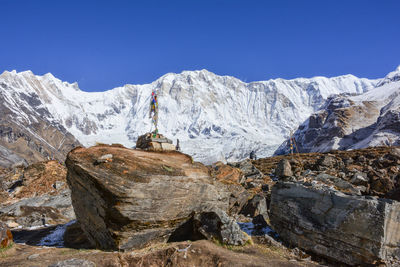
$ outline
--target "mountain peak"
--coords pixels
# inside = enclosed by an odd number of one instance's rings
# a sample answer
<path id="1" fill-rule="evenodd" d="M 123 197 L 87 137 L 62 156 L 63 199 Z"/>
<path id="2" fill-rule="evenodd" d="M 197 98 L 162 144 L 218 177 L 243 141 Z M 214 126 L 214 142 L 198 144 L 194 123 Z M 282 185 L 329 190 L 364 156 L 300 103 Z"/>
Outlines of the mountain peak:
<path id="1" fill-rule="evenodd" d="M 52 76 L 52 72 L 51 74 L 50 72 L 45 74 L 41 77 L 49 79 L 54 79 L 55 78 L 53 74 Z"/>
<path id="2" fill-rule="evenodd" d="M 379 82 L 378 87 L 388 83 L 393 82 L 400 81 L 400 64 L 395 70 L 389 73 Z"/>
<path id="3" fill-rule="evenodd" d="M 5 70 L 0 76 L 2 76 L 11 75 L 9 74 L 13 75 L 17 74 L 17 71 L 15 70 L 9 71 Z"/>

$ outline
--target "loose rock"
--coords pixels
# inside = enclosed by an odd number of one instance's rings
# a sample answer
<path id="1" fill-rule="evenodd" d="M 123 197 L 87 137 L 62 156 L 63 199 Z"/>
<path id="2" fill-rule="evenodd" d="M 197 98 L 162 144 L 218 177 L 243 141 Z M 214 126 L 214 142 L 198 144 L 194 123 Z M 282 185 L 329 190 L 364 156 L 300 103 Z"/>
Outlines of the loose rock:
<path id="1" fill-rule="evenodd" d="M 70 259 L 58 262 L 54 264 L 49 265 L 48 267 L 93 267 L 97 266 L 92 262 L 87 260 L 79 259 L 77 259 L 73 258 L 75 259 Z"/>
<path id="2" fill-rule="evenodd" d="M 289 177 L 293 175 L 293 171 L 292 173 L 290 162 L 286 159 L 282 159 L 278 164 L 275 170 L 275 174 L 277 177 L 282 178 Z"/>
<path id="3" fill-rule="evenodd" d="M 11 232 L 5 224 L 1 223 L 0 224 L 0 248 L 4 248 L 7 247 L 12 244 L 13 240 L 13 237 Z"/>

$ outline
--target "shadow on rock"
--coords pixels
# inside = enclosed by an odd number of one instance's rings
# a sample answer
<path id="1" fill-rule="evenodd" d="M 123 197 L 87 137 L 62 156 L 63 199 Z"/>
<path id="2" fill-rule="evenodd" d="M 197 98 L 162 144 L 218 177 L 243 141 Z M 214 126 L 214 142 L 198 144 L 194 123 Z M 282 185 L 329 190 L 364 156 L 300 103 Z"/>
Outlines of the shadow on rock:
<path id="1" fill-rule="evenodd" d="M 82 230 L 77 222 L 74 220 L 66 224 L 62 224 L 33 229 L 20 229 L 12 231 L 15 243 L 24 243 L 28 245 L 37 246 L 60 247 L 72 248 L 81 249 L 88 249 L 93 248 L 88 241 Z"/>

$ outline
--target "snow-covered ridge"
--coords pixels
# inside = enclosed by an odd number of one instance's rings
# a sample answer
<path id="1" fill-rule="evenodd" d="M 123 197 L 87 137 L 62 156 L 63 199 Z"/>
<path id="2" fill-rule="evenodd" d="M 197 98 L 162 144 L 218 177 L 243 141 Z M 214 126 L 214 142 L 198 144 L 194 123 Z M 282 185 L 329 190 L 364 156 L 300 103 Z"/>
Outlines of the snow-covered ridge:
<path id="1" fill-rule="evenodd" d="M 349 95 L 333 96 L 329 98 L 319 111 L 315 112 L 303 123 L 299 127 L 294 135 L 298 148 L 300 152 L 325 152 L 334 149 L 344 150 L 364 148 L 374 146 L 391 146 L 400 145 L 400 67 L 397 70 L 388 74 L 385 78 L 380 81 L 376 87 L 362 94 L 356 95 Z M 286 140 L 274 154 L 284 154 L 289 152 L 289 146 Z"/>
<path id="2" fill-rule="evenodd" d="M 289 80 L 279 79 L 246 83 L 236 78 L 228 76 L 219 76 L 206 70 L 186 71 L 179 74 L 169 73 L 149 84 L 139 85 L 125 85 L 108 91 L 92 93 L 81 91 L 76 83 L 63 82 L 49 73 L 42 76 L 36 76 L 31 71 L 19 72 L 5 72 L 0 75 L 0 92 L 7 96 L 6 104 L 19 114 L 21 121 L 29 117 L 18 104 L 23 94 L 35 96 L 38 101 L 28 109 L 47 108 L 51 114 L 48 119 L 58 121 L 83 144 L 89 146 L 96 142 L 111 143 L 121 143 L 128 147 L 134 146 L 137 136 L 151 130 L 151 125 L 148 117 L 149 99 L 152 90 L 159 90 L 159 130 L 165 135 L 174 140 L 179 139 L 183 152 L 193 155 L 195 159 L 208 163 L 218 160 L 238 160 L 248 156 L 250 150 L 255 150 L 258 156 L 270 156 L 288 134 L 307 118 L 310 114 L 318 110 L 327 98 L 333 94 L 359 94 L 374 88 L 381 80 L 360 79 L 352 75 L 346 75 L 332 78 L 316 77 L 308 79 L 302 78 Z"/>

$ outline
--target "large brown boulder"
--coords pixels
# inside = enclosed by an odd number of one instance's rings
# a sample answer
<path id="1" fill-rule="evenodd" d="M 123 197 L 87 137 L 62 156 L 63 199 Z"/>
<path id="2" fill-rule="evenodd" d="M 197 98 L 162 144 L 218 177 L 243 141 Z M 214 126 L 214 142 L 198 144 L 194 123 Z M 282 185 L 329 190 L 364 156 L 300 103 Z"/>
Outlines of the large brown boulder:
<path id="1" fill-rule="evenodd" d="M 97 146 L 89 148 L 76 148 L 68 154 L 66 164 L 68 169 L 67 180 L 72 192 L 71 197 L 77 219 L 90 242 L 97 247 L 105 249 L 119 249 L 140 248 L 155 242 L 166 242 L 176 229 L 195 214 L 201 212 L 204 207 L 211 207 L 227 211 L 229 207 L 229 192 L 226 186 L 211 177 L 208 170 L 204 165 L 192 161 L 191 157 L 178 152 L 170 152 L 166 153 L 127 149 L 122 147 L 108 146 Z"/>

